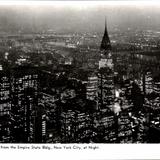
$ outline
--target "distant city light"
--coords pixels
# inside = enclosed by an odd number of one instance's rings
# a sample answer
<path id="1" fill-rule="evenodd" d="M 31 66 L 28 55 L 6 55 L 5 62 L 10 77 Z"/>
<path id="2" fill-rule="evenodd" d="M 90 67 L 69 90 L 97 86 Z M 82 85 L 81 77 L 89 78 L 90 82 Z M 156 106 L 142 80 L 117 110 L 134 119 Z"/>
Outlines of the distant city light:
<path id="1" fill-rule="evenodd" d="M 116 89 L 115 94 L 115 95 L 117 99 L 120 95 L 119 91 L 117 90 Z"/>
<path id="2" fill-rule="evenodd" d="M 115 114 L 119 114 L 119 113 L 121 110 L 120 104 L 117 102 L 116 102 L 113 107 L 113 111 Z"/>
<path id="3" fill-rule="evenodd" d="M 2 65 L 0 65 L 0 69 L 2 72 L 3 68 Z"/>

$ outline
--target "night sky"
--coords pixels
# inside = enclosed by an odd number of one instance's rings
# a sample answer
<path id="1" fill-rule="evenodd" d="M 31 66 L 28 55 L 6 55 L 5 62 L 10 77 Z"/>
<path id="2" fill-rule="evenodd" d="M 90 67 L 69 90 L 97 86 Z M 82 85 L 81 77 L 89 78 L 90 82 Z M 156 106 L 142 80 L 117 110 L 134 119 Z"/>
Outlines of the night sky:
<path id="1" fill-rule="evenodd" d="M 105 16 L 107 19 L 108 30 L 113 31 L 116 27 L 122 30 L 126 30 L 129 28 L 147 29 L 151 29 L 160 30 L 160 5 L 142 5 L 134 4 L 128 5 L 130 4 L 122 5 L 108 4 L 103 2 L 96 4 L 89 2 L 87 4 L 82 2 L 76 3 L 70 3 L 68 2 L 64 3 L 56 4 L 52 3 L 51 5 L 39 5 L 37 2 L 37 5 L 9 5 L 5 6 L 0 4 L 0 30 L 6 30 L 10 29 L 14 31 L 15 30 L 25 29 L 30 30 L 35 30 L 52 29 L 59 32 L 63 31 L 70 32 L 89 32 L 87 31 L 95 32 L 99 32 L 103 31 L 104 27 L 104 22 Z"/>

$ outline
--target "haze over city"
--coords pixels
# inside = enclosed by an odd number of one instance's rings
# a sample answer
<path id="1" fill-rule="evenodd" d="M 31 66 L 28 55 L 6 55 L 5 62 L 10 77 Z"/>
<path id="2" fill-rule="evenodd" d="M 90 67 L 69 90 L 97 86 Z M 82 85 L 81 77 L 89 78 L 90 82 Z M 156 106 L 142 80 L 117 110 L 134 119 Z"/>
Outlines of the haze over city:
<path id="1" fill-rule="evenodd" d="M 129 28 L 134 29 L 152 29 L 159 30 L 160 23 L 159 19 L 160 15 L 160 7 L 155 5 L 115 5 L 111 5 L 100 3 L 97 5 L 93 5 L 89 3 L 87 4 L 77 4 L 73 5 L 65 3 L 60 5 L 44 5 L 46 6 L 40 5 L 10 5 L 0 6 L 0 26 L 1 30 L 6 30 L 6 31 L 10 30 L 15 31 L 22 30 L 43 31 L 41 30 L 51 29 L 60 32 L 102 32 L 103 30 L 105 17 L 107 18 L 107 22 L 108 30 L 111 31 L 117 30 L 117 28 L 125 31 Z"/>

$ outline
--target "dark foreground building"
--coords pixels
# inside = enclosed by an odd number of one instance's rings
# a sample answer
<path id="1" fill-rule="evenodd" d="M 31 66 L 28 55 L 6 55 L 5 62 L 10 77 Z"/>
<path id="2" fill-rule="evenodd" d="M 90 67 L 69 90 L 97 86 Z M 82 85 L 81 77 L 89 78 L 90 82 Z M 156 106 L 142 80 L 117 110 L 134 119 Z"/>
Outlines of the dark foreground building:
<path id="1" fill-rule="evenodd" d="M 43 112 L 41 108 L 40 110 L 38 106 L 39 100 L 39 79 L 38 75 L 39 71 L 35 68 L 34 67 L 24 66 L 25 67 L 19 66 L 21 67 L 14 68 L 5 74 L 5 71 L 1 71 L 0 75 L 1 80 L 0 85 L 1 83 L 1 119 L 4 121 L 1 121 L 1 139 L 0 141 L 5 143 L 9 142 L 20 143 L 28 143 L 37 142 L 37 139 L 36 141 L 38 135 L 36 135 L 42 132 L 42 126 L 40 129 L 41 131 L 37 132 L 36 131 L 36 126 L 41 125 L 43 121 L 38 119 L 37 117 L 40 117 L 40 114 L 43 118 Z M 41 140 L 39 139 L 38 141 L 42 143 L 42 138 Z"/>

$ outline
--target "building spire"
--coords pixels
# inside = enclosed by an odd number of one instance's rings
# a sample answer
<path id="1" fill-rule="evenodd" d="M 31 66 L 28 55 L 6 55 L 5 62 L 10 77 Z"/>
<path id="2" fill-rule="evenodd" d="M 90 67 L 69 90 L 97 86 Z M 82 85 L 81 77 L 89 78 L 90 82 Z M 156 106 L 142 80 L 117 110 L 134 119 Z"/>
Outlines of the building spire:
<path id="1" fill-rule="evenodd" d="M 105 32 L 107 32 L 107 26 L 106 15 L 105 18 Z"/>
<path id="2" fill-rule="evenodd" d="M 106 51 L 106 52 L 111 50 L 111 46 L 109 36 L 108 37 L 107 25 L 106 16 L 105 18 L 105 28 L 104 33 L 101 44 L 100 49 L 102 51 Z"/>

